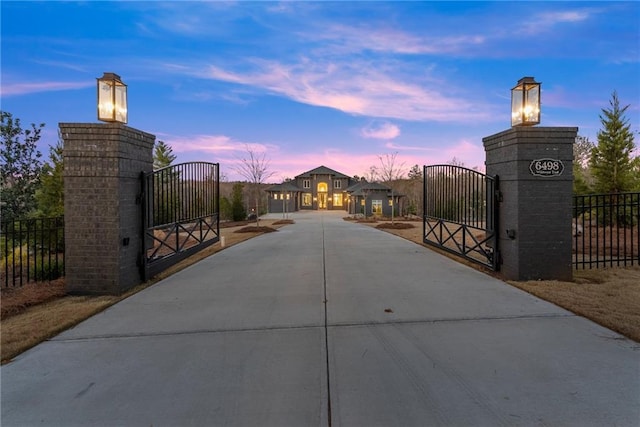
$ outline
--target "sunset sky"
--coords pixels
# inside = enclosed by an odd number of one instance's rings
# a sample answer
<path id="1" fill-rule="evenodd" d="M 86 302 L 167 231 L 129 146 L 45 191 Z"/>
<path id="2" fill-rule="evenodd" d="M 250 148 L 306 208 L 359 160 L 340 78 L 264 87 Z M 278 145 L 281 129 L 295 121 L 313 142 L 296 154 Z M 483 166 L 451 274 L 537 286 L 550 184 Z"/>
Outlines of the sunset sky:
<path id="1" fill-rule="evenodd" d="M 44 153 L 56 142 L 58 122 L 96 122 L 96 78 L 109 71 L 119 74 L 128 86 L 129 126 L 154 134 L 172 147 L 178 162 L 199 161 L 219 162 L 229 181 L 241 178 L 233 169 L 248 148 L 269 158 L 274 183 L 322 165 L 349 175 L 364 175 L 371 165 L 380 165 L 379 156 L 395 153 L 408 170 L 412 165 L 446 163 L 455 158 L 469 167 L 484 167 L 482 138 L 510 128 L 510 90 L 522 76 L 532 76 L 542 83 L 542 126 L 578 126 L 580 135 L 596 140 L 601 109 L 607 106 L 615 89 L 623 105 L 632 104 L 626 113 L 637 140 L 640 129 L 640 2 L 165 2 L 145 1 L 95 2 L 1 1 L 1 108 L 27 123 L 46 123 L 41 148 Z"/>

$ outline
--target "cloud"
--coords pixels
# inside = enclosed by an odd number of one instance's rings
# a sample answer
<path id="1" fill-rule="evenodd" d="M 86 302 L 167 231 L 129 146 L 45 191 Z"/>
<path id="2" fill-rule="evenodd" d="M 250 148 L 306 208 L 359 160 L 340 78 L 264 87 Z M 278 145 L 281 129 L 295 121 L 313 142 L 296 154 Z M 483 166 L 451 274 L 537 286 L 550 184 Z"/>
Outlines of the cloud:
<path id="1" fill-rule="evenodd" d="M 399 136 L 401 132 L 399 127 L 389 122 L 374 122 L 361 129 L 360 134 L 363 138 L 381 139 L 385 140 L 394 139 Z"/>
<path id="2" fill-rule="evenodd" d="M 82 81 L 80 82 L 50 82 L 28 83 L 24 83 L 2 84 L 0 91 L 0 96 L 15 96 L 35 93 L 55 91 L 72 90 L 83 89 L 89 87 L 95 86 L 95 81 Z"/>
<path id="3" fill-rule="evenodd" d="M 406 76 L 407 70 L 376 66 L 366 61 L 353 60 L 341 62 L 322 60 L 314 61 L 304 58 L 293 64 L 253 58 L 236 71 L 212 65 L 201 71 L 191 72 L 202 78 L 229 82 L 286 97 L 305 104 L 331 108 L 356 115 L 417 121 L 431 121 L 446 122 L 492 120 L 488 106 L 477 105 L 461 98 L 442 93 L 440 88 L 452 86 L 440 83 L 436 84 L 421 76 Z"/>
<path id="4" fill-rule="evenodd" d="M 380 25 L 352 26 L 334 24 L 320 32 L 316 32 L 307 37 L 318 38 L 323 41 L 328 41 L 339 45 L 341 50 L 382 52 L 398 54 L 417 55 L 447 53 L 454 53 L 468 50 L 484 43 L 486 38 L 481 35 L 460 35 L 431 37 L 424 35 L 415 35 L 393 28 L 380 28 Z"/>
<path id="5" fill-rule="evenodd" d="M 569 23 L 576 23 L 584 21 L 590 18 L 592 14 L 597 13 L 595 10 L 583 9 L 581 10 L 569 10 L 561 11 L 543 12 L 533 16 L 529 21 L 524 23 L 523 29 L 523 33 L 530 35 L 546 32 L 560 24 Z"/>
<path id="6" fill-rule="evenodd" d="M 182 136 L 170 135 L 156 132 L 157 138 L 166 142 L 172 149 L 175 153 L 202 152 L 206 152 L 222 154 L 227 153 L 231 154 L 241 152 L 246 152 L 247 148 L 259 153 L 278 150 L 276 145 L 261 143 L 257 143 L 234 140 L 233 138 L 223 135 L 180 135 Z"/>

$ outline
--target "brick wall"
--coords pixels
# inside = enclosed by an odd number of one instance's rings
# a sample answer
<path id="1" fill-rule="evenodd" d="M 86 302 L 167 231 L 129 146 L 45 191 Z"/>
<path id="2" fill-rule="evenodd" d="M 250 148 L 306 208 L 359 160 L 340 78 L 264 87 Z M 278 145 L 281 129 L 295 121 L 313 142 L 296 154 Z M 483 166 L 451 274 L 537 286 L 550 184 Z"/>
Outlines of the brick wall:
<path id="1" fill-rule="evenodd" d="M 573 145 L 578 128 L 552 127 L 516 127 L 483 139 L 486 153 L 486 174 L 499 176 L 502 200 L 499 204 L 499 227 L 497 231 L 502 261 L 501 273 L 506 279 L 521 280 L 553 279 L 570 280 L 572 276 L 571 252 L 572 248 L 571 222 Z M 559 160 L 565 165 L 562 174 L 558 176 L 534 176 L 530 170 L 531 161 L 544 158 Z M 511 237 L 506 230 L 511 230 Z"/>
<path id="2" fill-rule="evenodd" d="M 98 124 L 74 123 L 60 123 L 60 129 L 64 142 L 65 241 L 65 261 L 67 288 L 70 293 L 85 294 L 118 294 L 140 283 L 138 259 L 141 248 L 141 206 L 136 199 L 140 192 L 139 176 L 142 171 L 151 171 L 153 166 L 152 153 L 155 136 L 118 123 Z"/>

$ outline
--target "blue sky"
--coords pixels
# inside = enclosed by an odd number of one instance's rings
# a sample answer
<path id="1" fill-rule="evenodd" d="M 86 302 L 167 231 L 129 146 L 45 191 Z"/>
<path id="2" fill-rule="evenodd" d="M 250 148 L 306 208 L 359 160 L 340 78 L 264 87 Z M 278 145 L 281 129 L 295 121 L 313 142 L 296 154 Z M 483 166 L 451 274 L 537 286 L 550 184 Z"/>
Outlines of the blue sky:
<path id="1" fill-rule="evenodd" d="M 363 175 L 384 156 L 395 153 L 407 170 L 413 165 L 445 163 L 455 158 L 469 167 L 484 167 L 482 138 L 510 128 L 510 90 L 522 76 L 532 76 L 542 83 L 542 126 L 578 126 L 579 134 L 595 141 L 600 124 L 599 115 L 616 89 L 623 105 L 631 104 L 626 114 L 636 135 L 640 129 L 640 2 L 156 2 L 152 1 L 128 2 L 13 2 L 1 1 L 1 108 L 22 120 L 23 124 L 45 122 L 42 151 L 56 142 L 58 122 L 96 122 L 96 79 L 106 71 L 118 73 L 128 86 L 129 126 L 152 133 L 169 144 L 180 162 L 197 160 L 219 162 L 223 173 L 232 181 L 241 177 L 233 170 L 248 148 L 269 158 L 273 182 L 324 165 L 350 175 Z"/>

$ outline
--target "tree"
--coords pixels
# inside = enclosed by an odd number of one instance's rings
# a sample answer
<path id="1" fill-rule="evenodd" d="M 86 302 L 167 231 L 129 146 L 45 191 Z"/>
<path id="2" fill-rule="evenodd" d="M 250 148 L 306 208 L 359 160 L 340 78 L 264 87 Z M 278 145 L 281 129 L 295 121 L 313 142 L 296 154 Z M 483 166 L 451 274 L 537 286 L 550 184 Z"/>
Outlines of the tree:
<path id="1" fill-rule="evenodd" d="M 590 192 L 593 182 L 593 178 L 589 166 L 589 161 L 594 145 L 588 138 L 578 135 L 573 145 L 573 174 L 574 178 L 573 185 L 573 190 L 574 194 L 586 194 Z"/>
<path id="2" fill-rule="evenodd" d="M 164 142 L 159 140 L 155 143 L 153 154 L 153 166 L 154 170 L 160 169 L 167 166 L 171 165 L 176 158 L 176 154 L 173 154 L 171 146 Z"/>
<path id="3" fill-rule="evenodd" d="M 40 138 L 41 130 L 46 126 L 42 123 L 38 126 L 32 123 L 30 129 L 22 129 L 19 119 L 14 119 L 11 113 L 0 111 L 1 119 L 0 131 L 2 140 L 0 151 L 0 176 L 2 192 L 2 199 L 0 203 L 1 216 L 3 221 L 17 219 L 32 212 L 36 206 L 35 192 L 40 182 L 40 176 L 42 168 L 41 153 L 37 149 L 37 144 Z"/>
<path id="4" fill-rule="evenodd" d="M 607 193 L 617 193 L 631 190 L 634 186 L 636 178 L 633 173 L 636 160 L 633 157 L 635 147 L 634 136 L 630 129 L 629 121 L 623 116 L 630 105 L 621 108 L 616 90 L 614 91 L 610 103 L 610 109 L 603 108 L 600 120 L 603 127 L 597 134 L 597 145 L 592 148 L 590 164 L 594 178 L 594 186 L 596 191 Z"/>
<path id="5" fill-rule="evenodd" d="M 266 180 L 273 176 L 276 172 L 270 171 L 269 172 L 270 162 L 265 153 L 258 153 L 249 146 L 245 144 L 246 156 L 238 160 L 241 162 L 236 166 L 235 170 L 248 181 L 251 187 L 251 192 L 254 198 L 255 202 L 256 225 L 259 226 L 259 218 L 260 212 L 259 208 L 260 194 L 260 186 L 265 183 Z"/>
<path id="6" fill-rule="evenodd" d="M 64 216 L 64 201 L 63 162 L 63 141 L 60 134 L 58 140 L 55 146 L 50 146 L 49 162 L 44 164 L 41 175 L 41 184 L 35 195 L 37 202 L 37 212 L 39 216 L 49 217 Z"/>
<path id="7" fill-rule="evenodd" d="M 422 180 L 422 176 L 423 174 L 422 169 L 418 164 L 414 164 L 416 165 L 412 166 L 408 173 L 408 178 L 411 180 Z"/>
<path id="8" fill-rule="evenodd" d="M 403 178 L 404 173 L 403 172 L 404 162 L 397 164 L 397 156 L 398 152 L 394 152 L 393 154 L 386 154 L 383 156 L 378 156 L 380 163 L 379 175 L 383 182 L 386 182 L 391 188 L 391 201 L 392 225 L 394 222 L 395 206 L 394 191 L 392 182 Z"/>
<path id="9" fill-rule="evenodd" d="M 243 202 L 244 195 L 243 194 L 243 186 L 240 182 L 233 185 L 232 191 L 231 212 L 231 216 L 233 221 L 240 221 L 246 219 L 246 211 Z"/>

